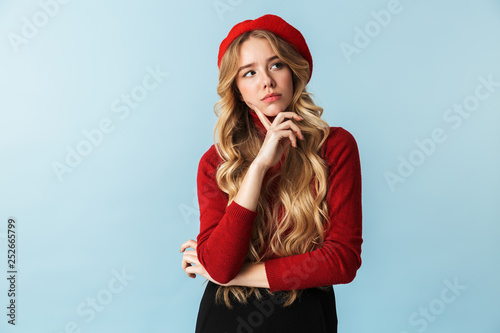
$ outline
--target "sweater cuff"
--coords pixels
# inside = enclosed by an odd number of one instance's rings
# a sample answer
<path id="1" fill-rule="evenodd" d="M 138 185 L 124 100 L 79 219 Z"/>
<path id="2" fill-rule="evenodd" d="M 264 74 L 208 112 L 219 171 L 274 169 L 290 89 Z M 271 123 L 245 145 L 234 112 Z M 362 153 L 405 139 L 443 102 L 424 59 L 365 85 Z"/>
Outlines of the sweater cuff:
<path id="1" fill-rule="evenodd" d="M 252 220 L 252 221 L 257 217 L 258 213 L 257 211 L 253 211 L 246 208 L 240 205 L 236 202 L 233 200 L 226 209 L 226 213 L 230 215 L 237 221 L 241 220 L 245 221 L 248 220 Z"/>
<path id="2" fill-rule="evenodd" d="M 279 287 L 283 283 L 280 283 L 282 279 L 281 273 L 279 271 L 278 265 L 274 264 L 273 263 L 273 259 L 272 259 L 265 261 L 265 269 L 266 275 L 268 282 L 270 291 L 273 293 L 280 290 Z"/>

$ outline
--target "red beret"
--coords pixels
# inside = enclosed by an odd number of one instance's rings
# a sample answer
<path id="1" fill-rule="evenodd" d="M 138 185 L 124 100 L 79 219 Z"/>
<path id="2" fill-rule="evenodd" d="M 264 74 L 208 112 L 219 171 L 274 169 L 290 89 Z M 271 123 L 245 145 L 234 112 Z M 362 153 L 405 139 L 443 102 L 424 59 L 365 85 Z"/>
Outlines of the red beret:
<path id="1" fill-rule="evenodd" d="M 236 38 L 246 32 L 257 30 L 264 30 L 272 32 L 293 46 L 309 63 L 310 71 L 309 80 L 311 79 L 313 64 L 311 55 L 305 40 L 301 33 L 295 28 L 289 24 L 279 16 L 268 14 L 254 20 L 246 20 L 235 25 L 230 31 L 227 37 L 222 42 L 219 47 L 218 62 L 219 68 L 223 56 L 230 45 Z"/>

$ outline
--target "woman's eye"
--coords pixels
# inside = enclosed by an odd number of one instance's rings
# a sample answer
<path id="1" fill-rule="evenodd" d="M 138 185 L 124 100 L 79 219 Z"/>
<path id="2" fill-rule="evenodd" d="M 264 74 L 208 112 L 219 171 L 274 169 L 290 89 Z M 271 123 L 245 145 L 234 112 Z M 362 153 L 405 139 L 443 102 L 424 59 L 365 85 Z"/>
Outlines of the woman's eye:
<path id="1" fill-rule="evenodd" d="M 279 62 L 274 64 L 273 63 L 272 68 L 282 69 L 281 68 L 283 67 L 283 63 Z"/>
<path id="2" fill-rule="evenodd" d="M 255 74 L 255 72 L 253 71 L 249 71 L 247 72 L 242 76 L 246 77 L 249 77 Z"/>

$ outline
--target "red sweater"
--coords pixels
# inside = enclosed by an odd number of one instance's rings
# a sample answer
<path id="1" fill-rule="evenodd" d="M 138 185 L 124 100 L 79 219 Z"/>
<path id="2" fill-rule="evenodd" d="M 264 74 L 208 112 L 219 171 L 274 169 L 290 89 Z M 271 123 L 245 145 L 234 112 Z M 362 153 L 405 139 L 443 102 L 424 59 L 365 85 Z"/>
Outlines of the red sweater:
<path id="1" fill-rule="evenodd" d="M 358 149 L 354 137 L 342 127 L 331 127 L 323 152 L 329 167 L 329 184 L 327 196 L 331 226 L 327 233 L 322 247 L 303 254 L 265 260 L 265 270 L 271 291 L 301 289 L 352 282 L 361 263 L 362 226 L 361 173 Z M 215 177 L 218 165 L 223 162 L 213 144 L 200 160 L 197 177 L 198 195 L 200 211 L 200 232 L 197 238 L 197 254 L 200 261 L 212 278 L 222 284 L 228 283 L 238 274 L 245 260 L 257 212 L 244 208 L 234 201 L 228 206 L 228 196 L 218 186 Z M 253 111 L 250 117 L 263 135 L 266 129 Z"/>

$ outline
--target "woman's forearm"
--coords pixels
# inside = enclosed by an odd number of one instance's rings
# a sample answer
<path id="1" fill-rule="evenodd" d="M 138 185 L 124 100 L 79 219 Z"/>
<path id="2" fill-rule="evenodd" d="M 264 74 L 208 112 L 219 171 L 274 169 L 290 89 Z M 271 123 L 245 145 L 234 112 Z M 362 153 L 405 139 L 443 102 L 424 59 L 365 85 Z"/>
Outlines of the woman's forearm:
<path id="1" fill-rule="evenodd" d="M 256 263 L 252 263 L 246 262 L 242 267 L 242 268 L 236 277 L 227 284 L 231 286 L 242 286 L 264 288 L 269 288 L 269 285 L 265 269 L 265 262 Z"/>
<path id="2" fill-rule="evenodd" d="M 257 207 L 263 180 L 268 168 L 262 166 L 255 160 L 249 167 L 245 176 L 242 181 L 241 185 L 237 194 L 234 199 L 234 201 L 243 207 L 256 212 Z M 258 263 L 244 263 L 239 273 L 226 285 L 243 286 L 265 288 L 269 288 L 264 262 Z"/>
<path id="3" fill-rule="evenodd" d="M 263 179 L 267 170 L 259 164 L 254 161 L 249 167 L 247 172 L 242 182 L 239 190 L 237 194 L 234 199 L 236 203 L 243 207 L 253 211 L 256 211 L 262 185 Z"/>

